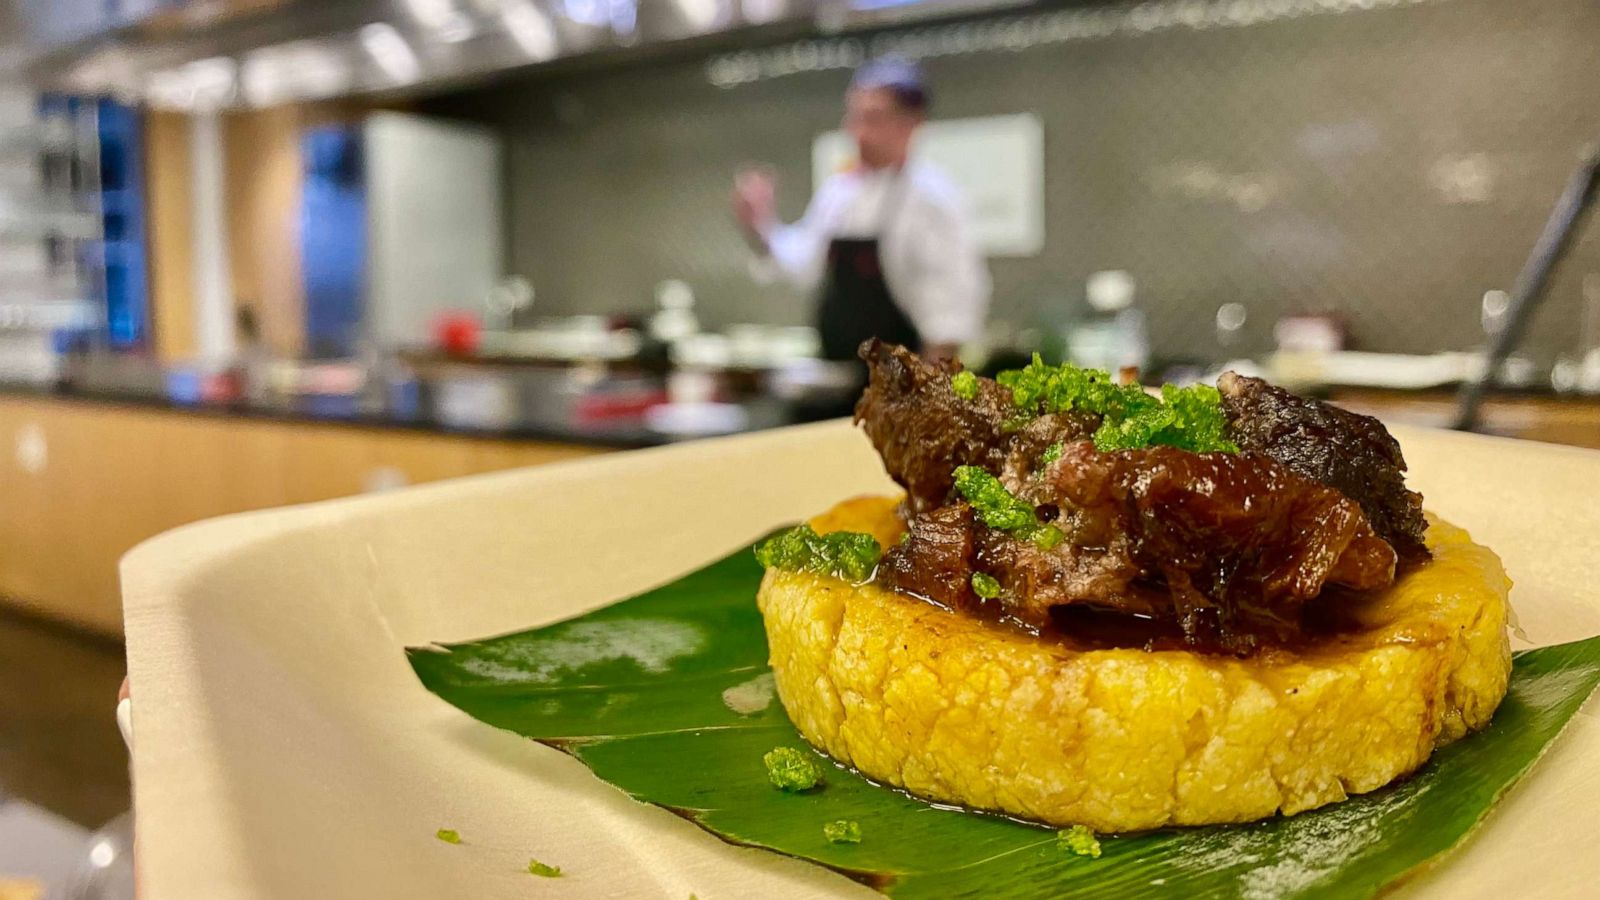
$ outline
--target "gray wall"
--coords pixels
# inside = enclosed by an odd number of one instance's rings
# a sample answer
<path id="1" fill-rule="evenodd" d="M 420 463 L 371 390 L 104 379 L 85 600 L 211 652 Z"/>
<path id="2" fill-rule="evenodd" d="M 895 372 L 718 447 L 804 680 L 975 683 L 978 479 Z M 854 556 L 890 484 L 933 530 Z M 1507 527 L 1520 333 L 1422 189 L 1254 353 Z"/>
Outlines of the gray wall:
<path id="1" fill-rule="evenodd" d="M 1477 305 L 1484 290 L 1508 287 L 1585 143 L 1600 140 L 1600 4 L 1592 0 L 1436 0 L 1418 5 L 1201 31 L 1179 29 L 929 60 L 939 117 L 1031 111 L 1046 128 L 1047 243 L 1037 258 L 993 260 L 997 316 L 1018 323 L 1060 320 L 1081 302 L 1083 278 L 1097 268 L 1127 268 L 1138 278 L 1160 355 L 1212 356 L 1211 321 L 1218 303 L 1240 301 L 1250 309 L 1249 344 L 1269 346 L 1271 323 L 1285 311 L 1338 311 L 1361 348 L 1405 352 L 1471 347 L 1481 340 Z M 798 215 L 809 192 L 809 148 L 813 135 L 836 125 L 845 71 L 810 72 L 723 88 L 711 86 L 703 58 L 622 71 L 532 79 L 433 101 L 433 112 L 488 120 L 507 135 L 508 242 L 510 267 L 534 280 L 544 314 L 643 309 L 658 279 L 681 276 L 696 287 L 708 323 L 808 320 L 806 299 L 753 285 L 726 206 L 730 174 L 744 161 L 767 160 L 779 168 L 785 215 Z M 1600 272 L 1600 222 L 1597 218 L 1560 274 L 1529 342 L 1541 357 L 1579 350 L 1583 274 Z"/>

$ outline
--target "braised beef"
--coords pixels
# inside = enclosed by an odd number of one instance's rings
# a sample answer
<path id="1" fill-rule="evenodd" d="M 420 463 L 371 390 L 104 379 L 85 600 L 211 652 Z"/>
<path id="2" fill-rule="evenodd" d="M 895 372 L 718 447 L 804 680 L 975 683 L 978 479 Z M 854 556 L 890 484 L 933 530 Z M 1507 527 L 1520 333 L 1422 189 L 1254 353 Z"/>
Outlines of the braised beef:
<path id="1" fill-rule="evenodd" d="M 1013 420 L 1010 390 L 989 379 L 978 378 L 976 396 L 969 400 L 954 393 L 950 377 L 961 369 L 957 363 L 938 365 L 923 360 L 906 348 L 872 339 L 861 346 L 860 356 L 869 366 L 870 380 L 854 414 L 881 456 L 888 474 L 906 489 L 909 511 L 919 513 L 941 506 L 949 499 L 954 468 L 972 464 L 994 471 L 1031 469 L 1039 456 L 1055 442 L 1088 436 L 1099 423 L 1097 417 L 1075 414 L 1040 417 L 1019 428 Z"/>
<path id="2" fill-rule="evenodd" d="M 1420 495 L 1405 489 L 1401 449 L 1379 422 L 1229 372 L 1218 382 L 1229 435 L 1243 452 L 1199 454 L 1166 446 L 1100 453 L 1089 439 L 1101 420 L 1086 413 L 1017 415 L 1008 388 L 981 377 L 968 397 L 960 396 L 950 380 L 960 367 L 927 363 L 905 349 L 871 340 L 860 349 L 872 377 L 855 413 L 891 474 L 907 491 L 908 539 L 887 551 L 876 575 L 882 584 L 956 609 L 1007 620 L 1040 632 L 1093 628 L 1101 635 L 1147 634 L 1146 646 L 1178 646 L 1244 654 L 1264 642 L 1290 642 L 1368 592 L 1393 583 L 1397 559 L 1425 559 Z M 955 468 L 981 466 L 1064 535 L 1060 542 L 1036 541 L 991 528 L 952 489 Z M 971 585 L 978 572 L 1000 583 L 999 597 L 980 598 Z M 1055 461 L 1045 463 L 1047 449 L 1063 444 Z"/>
<path id="3" fill-rule="evenodd" d="M 984 572 L 1002 584 L 1001 608 L 1008 617 L 1035 628 L 1049 628 L 1054 608 L 1077 605 L 1149 620 L 1176 623 L 1187 645 L 1233 652 L 1250 650 L 1261 636 L 1285 639 L 1297 632 L 1301 607 L 1330 583 L 1367 591 L 1392 583 L 1395 552 L 1373 533 L 1359 507 L 1336 491 L 1302 477 L 1262 454 L 1200 454 L 1164 447 L 1101 454 L 1083 440 L 1072 444 L 1028 486 L 1023 498 L 1060 510 L 1054 522 L 1066 539 L 1049 550 L 982 525 L 968 511 L 956 516 L 941 510 L 913 521 L 910 539 L 890 551 L 879 574 L 885 583 L 957 607 L 974 603 L 969 584 L 972 572 Z M 944 523 L 937 531 L 918 524 L 926 518 Z M 956 564 L 964 550 L 966 566 Z"/>
<path id="4" fill-rule="evenodd" d="M 970 584 L 977 531 L 972 508 L 958 502 L 912 518 L 909 523 L 909 533 L 905 542 L 889 549 L 879 564 L 875 578 L 895 589 L 937 602 L 952 608 L 971 606 L 978 598 L 971 594 Z"/>
<path id="5" fill-rule="evenodd" d="M 1399 445 L 1378 420 L 1314 400 L 1303 398 L 1261 380 L 1228 372 L 1219 379 L 1218 386 L 1229 425 L 1229 436 L 1243 450 L 1266 454 L 1298 474 L 1333 488 L 1360 504 L 1375 533 L 1394 547 L 1403 559 L 1414 560 L 1429 556 L 1422 537 L 1426 527 L 1420 494 L 1406 488 L 1403 475 L 1407 468 Z"/>

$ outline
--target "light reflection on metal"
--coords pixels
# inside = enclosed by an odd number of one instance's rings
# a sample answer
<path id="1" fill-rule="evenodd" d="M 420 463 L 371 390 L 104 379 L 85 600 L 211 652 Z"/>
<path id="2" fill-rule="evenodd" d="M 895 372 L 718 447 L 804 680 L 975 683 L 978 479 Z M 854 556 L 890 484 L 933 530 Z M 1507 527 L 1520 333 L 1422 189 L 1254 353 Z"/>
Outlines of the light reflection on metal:
<path id="1" fill-rule="evenodd" d="M 741 10 L 746 20 L 752 24 L 765 24 L 778 21 L 789 12 L 789 5 L 787 0 L 743 0 Z"/>
<path id="2" fill-rule="evenodd" d="M 243 101 L 249 106 L 260 107 L 300 99 L 319 99 L 337 96 L 348 91 L 353 82 L 352 66 L 340 46 L 312 40 L 304 40 L 266 47 L 245 54 L 240 67 L 239 82 Z"/>
<path id="3" fill-rule="evenodd" d="M 620 39 L 631 42 L 636 38 L 638 11 L 635 0 L 610 0 L 608 7 L 608 19 L 610 26 Z"/>
<path id="4" fill-rule="evenodd" d="M 402 85 L 410 84 L 420 80 L 422 73 L 421 65 L 415 52 L 395 27 L 386 23 L 373 23 L 361 28 L 358 34 L 360 42 L 372 59 L 394 83 Z"/>
<path id="5" fill-rule="evenodd" d="M 559 38 L 547 13 L 536 6 L 532 0 L 503 0 L 500 11 L 501 21 L 509 36 L 526 55 L 529 60 L 537 62 L 551 59 L 558 55 L 560 48 Z"/>
<path id="6" fill-rule="evenodd" d="M 892 54 L 918 59 L 1021 51 L 1037 47 L 1183 29 L 1199 30 L 1238 28 L 1302 18 L 1447 3 L 1453 0 L 1150 0 L 1011 15 L 878 32 L 863 45 L 861 38 L 852 35 L 807 39 L 759 50 L 742 50 L 718 55 L 707 61 L 706 79 L 723 89 L 802 73 L 852 67 L 863 46 L 870 55 Z M 941 5 L 930 2 L 873 11 L 856 10 L 852 24 L 871 24 L 873 14 L 903 16 L 909 10 L 934 13 Z M 965 9 L 1021 4 L 973 0 Z M 840 14 L 837 6 L 826 5 L 818 11 L 819 21 L 829 12 Z"/>
<path id="7" fill-rule="evenodd" d="M 452 0 L 404 0 L 404 5 L 415 19 L 424 27 L 435 30 L 442 30 L 448 27 L 459 14 Z"/>
<path id="8" fill-rule="evenodd" d="M 702 32 L 725 26 L 731 14 L 730 4 L 729 0 L 673 0 L 691 28 Z"/>
<path id="9" fill-rule="evenodd" d="M 477 27 L 471 15 L 457 8 L 453 0 L 404 0 L 404 5 L 428 35 L 444 43 L 458 43 L 472 38 L 477 33 Z"/>
<path id="10" fill-rule="evenodd" d="M 258 106 L 351 93 L 415 90 L 591 53 L 658 46 L 683 39 L 714 37 L 707 50 L 734 48 L 746 29 L 763 27 L 762 41 L 801 33 L 992 9 L 996 3 L 1016 6 L 1033 0 L 926 0 L 862 12 L 852 0 L 328 0 L 177 0 L 144 17 L 62 34 L 57 44 L 29 48 L 28 79 L 45 88 L 114 95 L 124 100 L 185 109 L 217 103 Z M 232 58 L 238 76 L 225 92 L 195 79 L 216 81 L 215 73 L 190 68 L 196 60 Z M 848 45 L 841 54 L 816 43 L 814 56 L 799 60 L 801 65 L 851 65 L 860 58 L 859 45 Z M 749 76 L 748 68 L 721 68 L 718 84 L 738 83 Z"/>
<path id="11" fill-rule="evenodd" d="M 563 14 L 568 18 L 580 24 L 594 26 L 603 26 L 609 24 L 609 0 L 561 0 L 560 6 Z"/>
<path id="12" fill-rule="evenodd" d="M 153 104 L 198 110 L 217 110 L 232 104 L 235 98 L 237 65 L 230 57 L 215 57 L 189 62 L 176 69 L 153 73 L 147 82 L 146 93 Z"/>

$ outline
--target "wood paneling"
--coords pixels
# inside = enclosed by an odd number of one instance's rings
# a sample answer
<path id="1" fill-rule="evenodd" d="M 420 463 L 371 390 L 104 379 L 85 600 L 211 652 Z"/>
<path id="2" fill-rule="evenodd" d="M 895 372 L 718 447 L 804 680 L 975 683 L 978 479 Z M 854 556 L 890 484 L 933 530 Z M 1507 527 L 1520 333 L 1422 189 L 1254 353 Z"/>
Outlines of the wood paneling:
<path id="1" fill-rule="evenodd" d="M 228 218 L 231 272 L 236 303 L 254 311 L 262 339 L 277 355 L 297 356 L 303 348 L 305 299 L 298 236 L 303 177 L 300 150 L 303 116 L 300 106 L 284 106 L 230 113 L 224 119 L 225 165 L 225 200 Z"/>
<path id="2" fill-rule="evenodd" d="M 148 257 L 151 323 L 157 357 L 168 363 L 192 357 L 195 347 L 193 260 L 191 245 L 192 199 L 190 121 L 184 114 L 150 110 L 145 117 L 146 184 Z"/>
<path id="3" fill-rule="evenodd" d="M 583 446 L 486 440 L 447 435 L 217 417 L 55 400 L 0 397 L 0 598 L 25 608 L 106 633 L 120 633 L 121 619 L 116 566 L 122 554 L 142 540 L 182 524 L 229 513 L 349 495 L 367 490 L 589 456 L 603 451 Z M 44 466 L 27 468 L 17 446 L 30 431 L 44 436 Z"/>
<path id="4" fill-rule="evenodd" d="M 237 304 L 253 310 L 265 344 L 281 356 L 297 356 L 303 351 L 305 304 L 303 272 L 299 242 L 303 170 L 299 141 L 305 129 L 322 124 L 359 122 L 373 106 L 359 101 L 333 101 L 230 112 L 223 115 L 224 170 L 231 285 Z M 183 114 L 152 111 L 146 117 L 147 191 L 150 214 L 149 255 L 152 318 L 158 355 L 165 363 L 189 359 L 194 353 L 191 151 L 189 118 Z"/>

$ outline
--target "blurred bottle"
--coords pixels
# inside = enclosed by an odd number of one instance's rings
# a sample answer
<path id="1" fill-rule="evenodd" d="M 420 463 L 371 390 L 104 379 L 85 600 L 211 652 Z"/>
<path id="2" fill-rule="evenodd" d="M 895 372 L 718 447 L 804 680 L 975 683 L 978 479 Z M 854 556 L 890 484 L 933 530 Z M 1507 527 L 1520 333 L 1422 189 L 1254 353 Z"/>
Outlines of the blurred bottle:
<path id="1" fill-rule="evenodd" d="M 360 405 L 364 411 L 374 414 L 383 414 L 402 419 L 413 419 L 421 413 L 423 385 L 414 368 L 396 351 L 379 347 L 375 343 L 363 341 L 358 343 L 357 361 L 365 375 L 362 387 Z"/>
<path id="2" fill-rule="evenodd" d="M 236 327 L 239 345 L 237 364 L 242 382 L 244 399 L 252 403 L 262 403 L 268 401 L 273 393 L 273 375 L 274 355 L 263 339 L 254 309 L 248 306 L 240 306 L 236 311 Z"/>
<path id="3" fill-rule="evenodd" d="M 503 279 L 490 290 L 485 301 L 485 313 L 486 325 L 490 328 L 502 331 L 511 331 L 519 326 L 533 306 L 535 293 L 530 281 L 520 276 L 512 276 Z"/>
<path id="4" fill-rule="evenodd" d="M 1122 270 L 1107 270 L 1091 274 L 1086 285 L 1087 313 L 1070 327 L 1067 338 L 1067 350 L 1070 360 L 1078 366 L 1101 369 L 1114 373 L 1130 367 L 1145 372 L 1149 366 L 1150 346 L 1144 313 L 1134 305 L 1136 287 L 1132 274 Z"/>
<path id="5" fill-rule="evenodd" d="M 692 288 L 684 281 L 670 278 L 659 283 L 655 291 L 657 310 L 649 321 L 649 334 L 655 340 L 670 345 L 698 333 L 701 328 L 694 312 L 695 298 Z"/>

